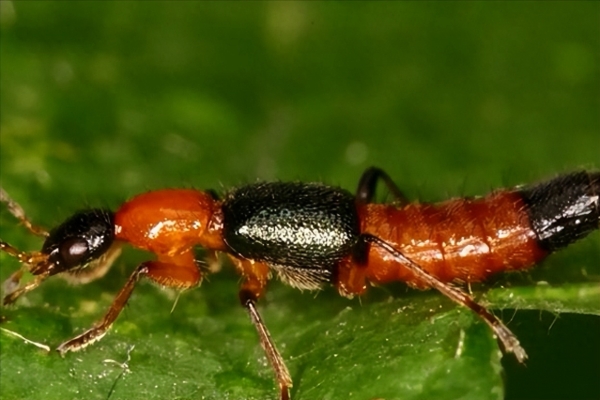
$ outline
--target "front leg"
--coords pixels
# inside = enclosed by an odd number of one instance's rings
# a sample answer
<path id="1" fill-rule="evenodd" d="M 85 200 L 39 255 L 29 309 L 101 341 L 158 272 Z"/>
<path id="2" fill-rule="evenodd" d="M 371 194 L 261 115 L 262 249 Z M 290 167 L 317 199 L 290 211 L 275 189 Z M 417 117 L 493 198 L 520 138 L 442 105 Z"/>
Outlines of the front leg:
<path id="1" fill-rule="evenodd" d="M 163 257 L 156 261 L 148 261 L 141 264 L 130 277 L 113 302 L 105 316 L 92 327 L 83 333 L 63 343 L 56 350 L 62 355 L 70 351 L 78 351 L 90 344 L 101 339 L 105 335 L 124 308 L 140 278 L 145 277 L 163 286 L 179 289 L 193 288 L 201 282 L 201 273 L 195 262 L 192 250 L 174 257 Z"/>

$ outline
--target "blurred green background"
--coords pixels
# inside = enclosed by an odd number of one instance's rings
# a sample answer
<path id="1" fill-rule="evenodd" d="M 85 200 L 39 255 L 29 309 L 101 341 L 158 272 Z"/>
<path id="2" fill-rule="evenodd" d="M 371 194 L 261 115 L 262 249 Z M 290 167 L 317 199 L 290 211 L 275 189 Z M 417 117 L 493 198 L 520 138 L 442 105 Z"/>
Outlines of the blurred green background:
<path id="1" fill-rule="evenodd" d="M 371 164 L 383 167 L 412 199 L 438 200 L 451 196 L 482 194 L 496 187 L 520 184 L 578 168 L 600 168 L 600 2 L 324 2 L 217 3 L 213 2 L 1 2 L 0 10 L 0 183 L 40 225 L 53 226 L 84 205 L 116 207 L 126 198 L 149 189 L 167 187 L 225 188 L 258 179 L 319 180 L 353 190 L 362 171 Z M 172 298 L 142 284 L 112 334 L 92 349 L 64 360 L 40 355 L 34 349 L 0 332 L 0 388 L 4 398 L 130 398 L 141 391 L 144 398 L 263 398 L 275 395 L 270 372 L 264 365 L 254 332 L 236 301 L 237 278 L 228 271 L 183 297 L 174 313 L 169 315 Z M 599 398 L 599 316 L 518 311 L 503 312 L 532 355 L 527 369 L 516 365 L 510 356 L 503 358 L 505 372 L 491 371 L 489 387 L 472 376 L 452 375 L 453 380 L 481 387 L 481 392 L 432 392 L 436 381 L 423 383 L 433 398 L 506 398 L 510 399 Z M 2 310 L 6 327 L 55 346 L 99 317 L 142 255 L 130 252 L 105 279 L 85 287 L 70 287 L 55 278 L 27 297 L 19 308 Z M 406 294 L 403 289 L 378 290 L 363 308 L 328 291 L 316 298 L 274 284 L 264 312 L 278 344 L 289 340 L 286 353 L 296 384 L 295 398 L 344 398 L 338 394 L 310 394 L 310 365 L 322 360 L 305 355 L 315 338 L 298 333 L 315 321 L 336 320 L 349 305 L 378 328 L 387 321 L 386 312 L 374 313 L 387 295 Z M 541 280 L 559 284 L 599 281 L 600 242 L 598 233 L 554 257 L 534 271 L 508 280 L 531 286 Z M 2 209 L 0 237 L 24 249 L 36 249 L 40 246 Z M 350 390 L 356 398 L 383 397 L 376 384 L 379 374 L 395 372 L 375 359 L 370 376 Z M 102 365 L 103 358 L 125 359 L 126 350 L 134 342 L 130 374 Z M 348 373 L 351 361 L 320 374 L 325 387 Z M 5 279 L 18 264 L 1 253 L 0 278 Z M 406 293 L 412 300 L 443 302 L 437 294 Z M 156 339 L 165 350 L 144 352 L 143 341 Z M 215 361 L 205 354 L 207 347 L 216 352 Z M 315 335 L 332 330 L 330 326 L 312 331 Z M 175 373 L 184 363 L 188 376 Z M 476 330 L 479 324 L 470 320 L 465 326 Z"/>

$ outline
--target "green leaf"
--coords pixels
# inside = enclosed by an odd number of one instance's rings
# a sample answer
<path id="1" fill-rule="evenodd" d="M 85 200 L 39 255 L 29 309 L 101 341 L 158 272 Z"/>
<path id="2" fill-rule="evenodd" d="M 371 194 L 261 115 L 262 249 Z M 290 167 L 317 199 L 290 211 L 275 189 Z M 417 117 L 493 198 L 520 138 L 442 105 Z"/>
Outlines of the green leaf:
<path id="1" fill-rule="evenodd" d="M 597 50 L 600 46 L 599 2 L 516 3 L 324 2 L 207 3 L 197 2 L 22 2 L 0 1 L 0 185 L 19 201 L 35 223 L 51 228 L 84 206 L 116 207 L 136 193 L 164 187 L 226 188 L 258 179 L 322 181 L 353 190 L 362 171 L 373 164 L 385 169 L 411 200 L 433 201 L 455 196 L 480 195 L 496 188 L 537 180 L 569 170 L 600 167 L 598 144 L 600 98 Z M 526 366 L 518 365 L 511 355 L 502 356 L 487 326 L 468 310 L 459 308 L 437 293 L 407 290 L 402 284 L 371 288 L 362 299 L 346 300 L 330 288 L 318 294 L 302 293 L 273 281 L 259 308 L 294 378 L 293 399 L 469 399 L 598 398 L 600 240 L 597 232 L 529 271 L 495 278 L 474 288 L 474 293 L 513 329 L 530 356 Z M 50 279 L 16 305 L 0 309 L 0 397 L 7 400 L 38 399 L 277 399 L 277 389 L 254 330 L 237 298 L 239 279 L 229 267 L 205 280 L 201 288 L 183 294 L 171 314 L 176 294 L 141 283 L 109 334 L 94 346 L 62 358 L 25 342 L 6 330 L 53 348 L 86 329 L 101 317 L 136 265 L 150 256 L 127 250 L 106 277 L 85 286 L 70 286 L 58 277 Z M 0 212 L 0 237 L 23 250 L 39 250 L 42 241 L 32 237 L 2 208 Z M 3 282 L 19 266 L 15 260 L 0 252 L 0 278 Z"/>
<path id="2" fill-rule="evenodd" d="M 315 297 L 309 293 L 298 293 L 276 284 L 261 309 L 277 343 L 288 362 L 295 384 L 292 393 L 295 399 L 381 398 L 388 399 L 416 399 L 457 398 L 502 399 L 504 394 L 500 363 L 501 353 L 487 326 L 468 310 L 456 307 L 437 293 L 412 291 L 399 297 L 377 289 L 372 297 L 359 302 L 344 300 L 329 290 Z M 5 333 L 0 336 L 3 365 L 11 366 L 3 372 L 4 398 L 104 398 L 119 399 L 142 397 L 152 399 L 177 398 L 277 398 L 272 375 L 246 315 L 236 301 L 236 280 L 233 275 L 215 275 L 199 289 L 182 295 L 173 313 L 168 314 L 174 300 L 172 292 L 163 292 L 150 285 L 141 285 L 110 334 L 100 342 L 79 353 L 69 354 L 62 360 L 57 354 L 48 354 Z M 77 287 L 63 288 L 65 283 L 56 280 L 45 283 L 44 299 L 32 292 L 31 304 L 53 304 L 49 307 L 25 306 L 8 310 L 3 326 L 26 337 L 52 346 L 87 327 L 109 304 L 112 294 L 100 289 Z M 599 313 L 598 284 L 584 283 L 551 288 L 544 286 L 490 290 L 484 300 L 494 308 L 543 309 L 553 312 Z M 126 361 L 129 351 L 128 372 L 115 365 Z M 108 280 L 120 280 L 118 274 L 111 273 Z M 28 385 L 32 375 L 36 377 L 36 385 Z"/>
<path id="3" fill-rule="evenodd" d="M 512 289 L 500 289 L 488 291 L 485 296 L 485 301 L 491 304 L 491 307 L 505 309 L 516 309 L 543 310 L 555 313 L 570 313 L 600 315 L 600 285 L 597 283 L 564 284 L 559 287 L 550 287 L 547 283 L 543 283 L 536 286 L 530 287 L 523 287 Z"/>

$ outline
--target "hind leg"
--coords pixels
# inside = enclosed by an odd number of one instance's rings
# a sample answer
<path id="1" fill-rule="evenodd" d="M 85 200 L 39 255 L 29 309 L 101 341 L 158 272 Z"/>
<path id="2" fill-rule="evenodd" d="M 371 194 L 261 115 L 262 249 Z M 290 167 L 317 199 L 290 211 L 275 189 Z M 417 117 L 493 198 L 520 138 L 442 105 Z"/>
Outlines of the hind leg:
<path id="1" fill-rule="evenodd" d="M 404 205 L 409 202 L 407 198 L 398 187 L 386 172 L 379 168 L 375 167 L 371 167 L 364 171 L 364 172 L 360 178 L 356 194 L 356 200 L 364 204 L 372 202 L 375 194 L 377 184 L 381 179 L 399 204 Z"/>

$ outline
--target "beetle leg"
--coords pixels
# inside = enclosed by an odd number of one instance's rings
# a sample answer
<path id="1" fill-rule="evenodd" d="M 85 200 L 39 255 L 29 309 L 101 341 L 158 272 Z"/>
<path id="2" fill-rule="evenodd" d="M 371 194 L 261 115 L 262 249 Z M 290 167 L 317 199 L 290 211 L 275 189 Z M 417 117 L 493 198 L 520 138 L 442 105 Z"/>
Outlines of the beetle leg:
<path id="1" fill-rule="evenodd" d="M 180 289 L 187 289 L 197 286 L 201 280 L 201 272 L 195 263 L 192 251 L 188 251 L 175 257 L 163 257 L 156 261 L 147 261 L 138 266 L 114 300 L 105 316 L 92 327 L 83 333 L 63 343 L 56 350 L 62 355 L 69 351 L 77 351 L 102 338 L 107 332 L 125 306 L 140 278 L 145 277 L 163 286 Z"/>
<path id="2" fill-rule="evenodd" d="M 470 309 L 480 316 L 490 327 L 502 345 L 505 352 L 514 354 L 518 361 L 522 364 L 527 359 L 527 355 L 517 338 L 502 321 L 484 307 L 475 301 L 470 295 L 455 287 L 441 281 L 423 269 L 423 268 L 382 239 L 367 233 L 361 234 L 361 239 L 379 247 L 385 250 L 396 259 L 429 287 L 434 288 L 455 302 Z"/>
<path id="3" fill-rule="evenodd" d="M 375 167 L 371 167 L 364 171 L 364 172 L 360 178 L 356 194 L 357 201 L 364 204 L 371 203 L 375 194 L 377 182 L 382 179 L 388 189 L 394 197 L 397 203 L 404 205 L 410 202 L 386 172 L 379 168 Z"/>
<path id="4" fill-rule="evenodd" d="M 244 278 L 239 294 L 241 304 L 245 307 L 249 314 L 251 320 L 256 329 L 259 336 L 259 341 L 274 372 L 280 389 L 280 396 L 281 400 L 289 400 L 289 389 L 294 386 L 288 369 L 283 358 L 276 347 L 265 324 L 262 319 L 256 307 L 256 303 L 258 299 L 263 293 L 270 274 L 269 268 L 267 264 L 244 259 L 239 259 L 230 255 L 230 257 Z"/>

